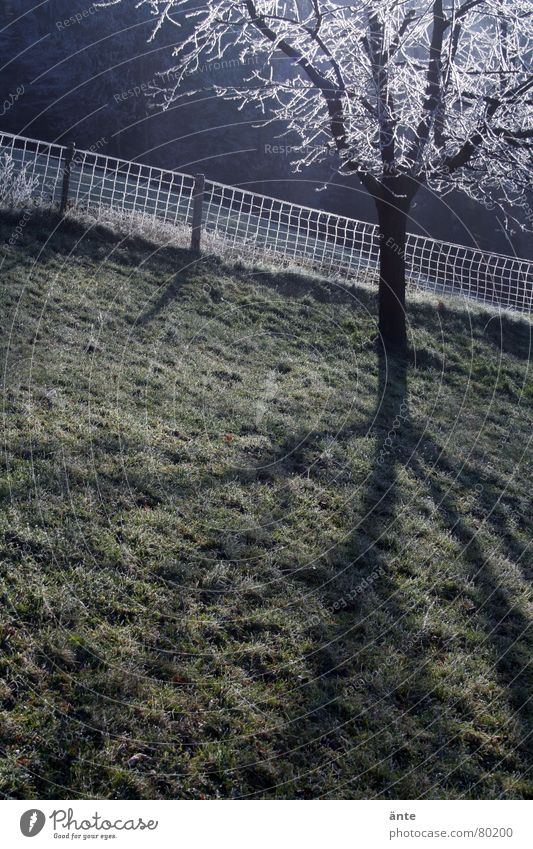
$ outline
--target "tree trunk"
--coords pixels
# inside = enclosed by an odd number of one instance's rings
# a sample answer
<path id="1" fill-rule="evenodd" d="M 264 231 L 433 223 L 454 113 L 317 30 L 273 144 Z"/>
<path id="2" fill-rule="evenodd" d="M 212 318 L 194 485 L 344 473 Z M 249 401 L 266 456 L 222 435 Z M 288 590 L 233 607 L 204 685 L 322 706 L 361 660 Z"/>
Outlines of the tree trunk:
<path id="1" fill-rule="evenodd" d="M 380 236 L 379 279 L 379 329 L 385 350 L 394 354 L 404 355 L 407 349 L 405 302 L 405 253 L 408 204 L 388 203 L 382 200 L 376 200 Z"/>

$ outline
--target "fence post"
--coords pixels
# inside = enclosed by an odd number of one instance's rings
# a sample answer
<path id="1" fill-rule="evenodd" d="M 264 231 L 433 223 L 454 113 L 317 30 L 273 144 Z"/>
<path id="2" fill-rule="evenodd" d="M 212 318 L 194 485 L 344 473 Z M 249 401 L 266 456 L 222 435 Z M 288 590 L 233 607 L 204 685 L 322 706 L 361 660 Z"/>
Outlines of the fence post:
<path id="1" fill-rule="evenodd" d="M 204 174 L 197 173 L 194 178 L 193 199 L 192 222 L 191 249 L 195 254 L 200 254 L 200 248 L 202 225 L 203 202 L 204 196 L 205 178 Z"/>
<path id="2" fill-rule="evenodd" d="M 74 156 L 75 148 L 75 143 L 70 143 L 66 149 L 65 162 L 63 170 L 62 185 L 62 192 L 59 213 L 64 214 L 67 208 L 71 168 L 71 164 Z"/>

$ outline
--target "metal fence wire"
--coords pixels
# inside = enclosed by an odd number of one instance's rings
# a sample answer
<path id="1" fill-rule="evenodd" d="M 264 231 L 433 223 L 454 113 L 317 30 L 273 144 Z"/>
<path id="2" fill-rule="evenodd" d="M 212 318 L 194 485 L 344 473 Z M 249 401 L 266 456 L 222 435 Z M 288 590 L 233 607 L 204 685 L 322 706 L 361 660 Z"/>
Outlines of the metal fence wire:
<path id="1" fill-rule="evenodd" d="M 364 272 L 376 279 L 379 254 L 379 231 L 375 225 L 210 181 L 204 181 L 202 229 L 220 240 L 225 248 L 258 259 L 270 257 L 279 262 L 312 269 L 323 274 L 354 281 Z M 137 213 L 143 218 L 191 228 L 193 211 L 194 178 L 190 175 L 115 158 L 96 152 L 76 150 L 69 165 L 69 152 L 67 147 L 0 132 L 0 157 L 10 156 L 17 170 L 34 179 L 33 195 L 37 202 L 46 205 L 60 205 L 66 172 L 68 177 L 68 203 L 74 206 L 94 210 L 110 209 L 125 213 Z M 482 251 L 409 233 L 406 248 L 408 288 L 460 296 L 526 313 L 533 310 L 533 263 L 525 259 Z"/>

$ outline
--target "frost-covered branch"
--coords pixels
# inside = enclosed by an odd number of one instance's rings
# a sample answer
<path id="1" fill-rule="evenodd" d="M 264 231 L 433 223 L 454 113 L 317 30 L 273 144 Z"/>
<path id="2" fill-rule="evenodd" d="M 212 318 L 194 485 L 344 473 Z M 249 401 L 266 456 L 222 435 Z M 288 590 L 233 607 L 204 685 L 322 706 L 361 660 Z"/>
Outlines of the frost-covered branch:
<path id="1" fill-rule="evenodd" d="M 211 86 L 218 95 L 235 100 L 241 105 L 254 104 L 265 122 L 280 121 L 300 139 L 302 154 L 297 168 L 326 157 L 332 145 L 338 153 L 339 169 L 357 174 L 376 198 L 387 192 L 399 197 L 412 195 L 422 183 L 444 194 L 457 187 L 477 199 L 499 195 L 504 203 L 525 204 L 531 169 L 533 17 L 532 0 L 363 0 L 354 3 L 329 0 L 210 0 L 198 7 L 190 0 L 108 0 L 101 5 L 125 2 L 148 8 L 154 18 L 153 38 L 165 24 L 183 22 L 183 38 L 174 50 L 171 88 L 162 83 L 154 92 L 164 109 L 190 93 L 190 78 L 205 63 L 236 55 L 253 70 L 240 84 L 216 83 Z"/>

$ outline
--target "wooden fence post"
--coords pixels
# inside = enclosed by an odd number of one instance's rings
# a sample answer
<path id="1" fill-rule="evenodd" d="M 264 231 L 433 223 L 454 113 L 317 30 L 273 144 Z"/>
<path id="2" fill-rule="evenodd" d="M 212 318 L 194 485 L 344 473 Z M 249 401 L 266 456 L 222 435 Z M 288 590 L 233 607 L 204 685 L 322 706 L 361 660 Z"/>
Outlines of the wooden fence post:
<path id="1" fill-rule="evenodd" d="M 204 174 L 197 173 L 194 178 L 193 199 L 192 222 L 191 249 L 195 254 L 200 254 L 200 249 L 202 226 L 203 200 L 204 196 L 205 178 Z"/>
<path id="2" fill-rule="evenodd" d="M 70 178 L 72 160 L 73 160 L 75 149 L 75 144 L 71 142 L 66 149 L 65 162 L 63 170 L 62 187 L 62 192 L 59 213 L 64 214 L 67 208 Z"/>

